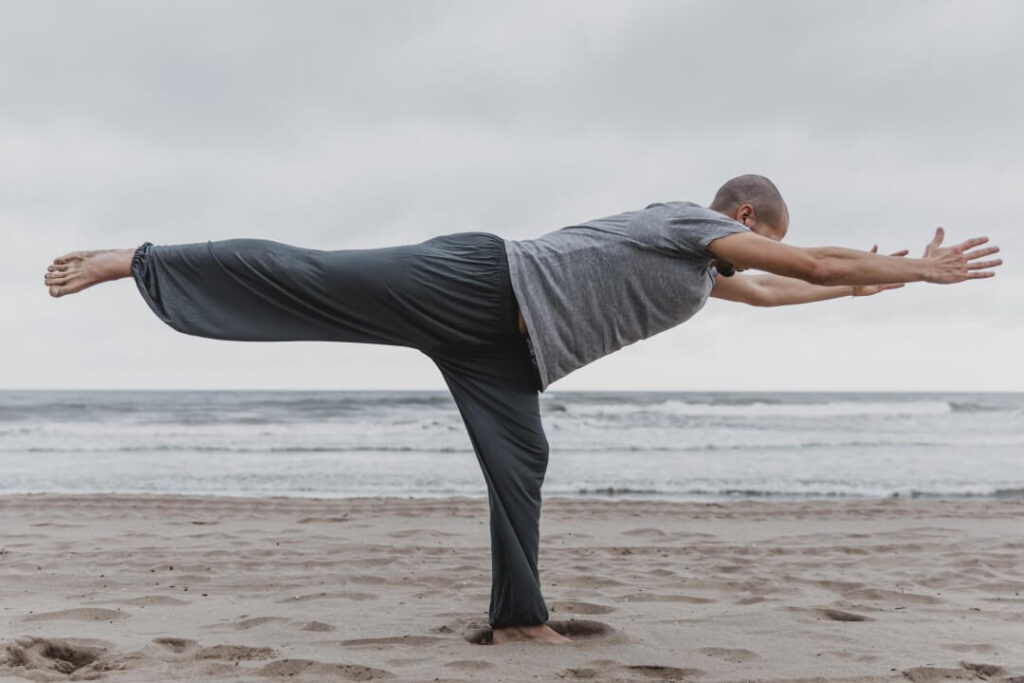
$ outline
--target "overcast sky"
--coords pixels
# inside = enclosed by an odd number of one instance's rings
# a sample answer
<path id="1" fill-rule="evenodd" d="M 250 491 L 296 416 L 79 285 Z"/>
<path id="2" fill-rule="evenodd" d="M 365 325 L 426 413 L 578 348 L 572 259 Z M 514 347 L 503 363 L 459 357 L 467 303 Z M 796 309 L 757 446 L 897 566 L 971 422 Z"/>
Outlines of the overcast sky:
<path id="1" fill-rule="evenodd" d="M 0 204 L 1 388 L 444 388 L 439 374 L 424 356 L 407 349 L 315 343 L 245 344 L 198 339 L 173 332 L 151 313 L 129 279 L 54 301 L 47 296 L 41 277 L 51 258 L 69 250 L 250 236 L 327 249 L 395 245 L 464 230 L 484 230 L 521 240 L 567 225 L 665 200 L 709 202 L 720 182 L 744 172 L 764 173 L 777 183 L 791 208 L 790 243 L 921 251 L 939 224 L 953 241 L 986 234 L 1003 249 L 1005 264 L 994 279 L 953 286 L 918 284 L 872 297 L 766 310 L 713 300 L 690 322 L 576 371 L 549 389 L 1024 390 L 1024 86 L 1024 3 L 1016 2 L 422 2 L 52 2 L 0 2 Z"/>

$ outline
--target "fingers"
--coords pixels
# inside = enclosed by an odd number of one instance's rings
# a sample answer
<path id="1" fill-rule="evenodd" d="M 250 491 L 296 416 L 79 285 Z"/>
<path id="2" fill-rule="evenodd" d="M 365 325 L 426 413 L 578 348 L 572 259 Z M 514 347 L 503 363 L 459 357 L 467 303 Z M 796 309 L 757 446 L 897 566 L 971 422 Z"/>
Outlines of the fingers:
<path id="1" fill-rule="evenodd" d="M 991 247 L 987 247 L 983 249 L 976 249 L 963 254 L 964 258 L 969 261 L 996 253 L 1000 250 L 998 246 Z"/>
<path id="2" fill-rule="evenodd" d="M 955 250 L 962 253 L 972 248 L 988 242 L 989 237 L 976 237 L 964 241 L 954 247 Z"/>
<path id="3" fill-rule="evenodd" d="M 909 254 L 909 249 L 903 249 L 896 252 L 889 254 L 889 256 L 897 257 L 901 257 L 905 256 Z M 878 253 L 878 245 L 876 244 L 872 246 L 870 253 Z"/>
<path id="4" fill-rule="evenodd" d="M 980 248 L 961 254 L 967 263 L 966 269 L 969 271 L 983 271 L 1003 265 L 1002 259 L 991 259 L 983 261 L 976 260 L 983 257 L 991 255 L 999 252 L 999 246 Z M 995 273 L 988 272 L 988 276 Z"/>
<path id="5" fill-rule="evenodd" d="M 973 271 L 967 273 L 965 279 L 976 279 L 992 277 L 996 274 L 995 271 L 989 270 L 983 271 Z"/>
<path id="6" fill-rule="evenodd" d="M 935 235 L 928 247 L 933 248 L 940 246 L 945 236 L 944 229 L 941 227 L 937 227 Z"/>

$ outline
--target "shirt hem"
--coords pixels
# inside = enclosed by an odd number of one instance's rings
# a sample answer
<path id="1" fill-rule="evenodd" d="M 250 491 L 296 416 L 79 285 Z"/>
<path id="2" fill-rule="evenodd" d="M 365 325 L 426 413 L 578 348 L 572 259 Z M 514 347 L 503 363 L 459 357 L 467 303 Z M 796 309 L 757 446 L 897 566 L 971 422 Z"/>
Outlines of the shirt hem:
<path id="1" fill-rule="evenodd" d="M 526 326 L 528 334 L 536 329 L 533 325 L 532 315 L 529 304 L 521 294 L 518 284 L 520 276 L 517 262 L 513 254 L 510 254 L 508 249 L 510 241 L 505 239 L 506 258 L 508 263 L 511 285 Z M 545 363 L 544 352 L 536 336 L 531 336 L 530 341 L 537 363 L 537 371 L 540 382 L 540 392 L 545 391 L 549 385 L 547 370 Z"/>

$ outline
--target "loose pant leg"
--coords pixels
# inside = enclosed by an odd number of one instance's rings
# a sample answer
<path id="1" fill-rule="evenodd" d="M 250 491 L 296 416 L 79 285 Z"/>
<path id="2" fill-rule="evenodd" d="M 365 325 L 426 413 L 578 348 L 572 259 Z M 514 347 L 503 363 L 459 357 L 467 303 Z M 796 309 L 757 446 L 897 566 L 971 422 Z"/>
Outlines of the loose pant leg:
<path id="1" fill-rule="evenodd" d="M 548 612 L 541 592 L 538 565 L 541 492 L 548 460 L 548 445 L 541 422 L 536 377 L 521 339 L 479 354 L 466 353 L 434 354 L 433 359 L 441 371 L 462 416 L 484 476 L 489 495 L 492 569 L 492 587 L 489 614 L 490 625 L 495 628 L 544 624 L 548 619 Z"/>
<path id="2" fill-rule="evenodd" d="M 267 240 L 241 239 L 169 246 L 141 245 L 132 259 L 132 274 L 144 299 L 157 316 L 179 332 L 211 338 L 244 341 L 337 341 L 400 345 L 426 350 L 455 345 L 477 346 L 491 343 L 502 306 L 499 269 L 495 268 L 503 240 L 487 233 L 465 233 L 434 238 L 419 244 L 377 249 L 324 251 L 296 247 Z"/>

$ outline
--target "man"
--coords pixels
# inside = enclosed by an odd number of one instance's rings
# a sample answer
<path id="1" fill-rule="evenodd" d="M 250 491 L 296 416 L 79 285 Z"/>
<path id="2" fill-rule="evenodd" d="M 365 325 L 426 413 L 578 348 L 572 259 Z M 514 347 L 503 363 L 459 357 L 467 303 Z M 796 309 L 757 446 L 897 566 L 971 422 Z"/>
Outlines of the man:
<path id="1" fill-rule="evenodd" d="M 550 628 L 537 565 L 542 484 L 549 452 L 540 417 L 538 395 L 551 383 L 606 354 L 688 320 L 711 296 L 763 306 L 804 303 L 849 295 L 868 295 L 915 281 L 950 283 L 992 276 L 1000 260 L 982 260 L 999 249 L 981 246 L 988 238 L 976 238 L 945 248 L 941 227 L 920 260 L 834 247 L 806 249 L 780 244 L 788 229 L 788 210 L 776 187 L 764 177 L 747 175 L 726 182 L 708 209 L 686 202 L 667 202 L 565 228 L 532 240 L 508 241 L 487 233 L 464 233 L 437 237 L 417 245 L 365 250 L 319 251 L 256 239 L 157 247 L 147 242 L 136 249 L 76 252 L 55 259 L 44 278 L 52 296 L 59 297 L 104 281 L 132 276 L 145 300 L 159 317 L 178 331 L 213 338 L 253 341 L 321 340 L 403 345 L 421 350 L 439 367 L 464 420 L 488 488 L 492 552 L 492 588 L 489 615 L 495 644 L 522 638 L 557 643 L 568 640 Z M 768 272 L 757 276 L 735 274 L 749 267 Z"/>

